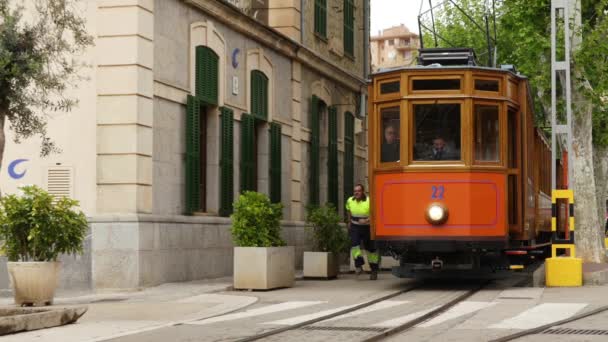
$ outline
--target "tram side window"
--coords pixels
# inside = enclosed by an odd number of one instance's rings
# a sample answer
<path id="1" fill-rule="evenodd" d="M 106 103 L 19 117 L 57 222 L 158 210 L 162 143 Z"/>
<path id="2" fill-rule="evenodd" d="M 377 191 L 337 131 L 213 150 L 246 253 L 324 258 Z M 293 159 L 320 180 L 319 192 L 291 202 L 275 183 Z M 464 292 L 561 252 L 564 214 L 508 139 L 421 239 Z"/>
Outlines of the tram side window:
<path id="1" fill-rule="evenodd" d="M 420 104 L 414 105 L 414 123 L 415 132 L 414 151 L 414 161 L 433 160 L 461 160 L 461 111 L 460 104 L 435 104 Z"/>
<path id="2" fill-rule="evenodd" d="M 381 154 L 380 162 L 398 162 L 400 158 L 400 110 L 398 106 L 396 107 L 385 108 L 381 110 L 381 131 L 382 141 L 380 154 Z"/>
<path id="3" fill-rule="evenodd" d="M 491 105 L 475 105 L 474 120 L 475 161 L 492 162 L 499 162 L 499 122 L 498 107 Z"/>

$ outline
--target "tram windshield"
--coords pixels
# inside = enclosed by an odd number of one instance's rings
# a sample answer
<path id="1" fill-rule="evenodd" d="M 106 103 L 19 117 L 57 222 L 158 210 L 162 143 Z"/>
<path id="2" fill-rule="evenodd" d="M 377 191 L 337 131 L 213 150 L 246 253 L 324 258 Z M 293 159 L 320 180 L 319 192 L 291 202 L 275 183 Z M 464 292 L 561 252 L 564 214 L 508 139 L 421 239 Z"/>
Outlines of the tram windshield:
<path id="1" fill-rule="evenodd" d="M 492 105 L 475 105 L 474 120 L 475 161 L 492 162 L 499 162 L 499 114 L 498 106 Z"/>
<path id="2" fill-rule="evenodd" d="M 381 130 L 382 142 L 380 154 L 381 155 L 380 162 L 396 162 L 400 160 L 400 108 L 396 105 L 395 107 L 385 108 L 381 110 Z"/>
<path id="3" fill-rule="evenodd" d="M 414 161 L 435 160 L 461 160 L 461 111 L 460 104 L 444 104 L 435 103 L 433 104 L 418 104 L 414 105 L 414 127 L 415 131 L 414 138 Z"/>

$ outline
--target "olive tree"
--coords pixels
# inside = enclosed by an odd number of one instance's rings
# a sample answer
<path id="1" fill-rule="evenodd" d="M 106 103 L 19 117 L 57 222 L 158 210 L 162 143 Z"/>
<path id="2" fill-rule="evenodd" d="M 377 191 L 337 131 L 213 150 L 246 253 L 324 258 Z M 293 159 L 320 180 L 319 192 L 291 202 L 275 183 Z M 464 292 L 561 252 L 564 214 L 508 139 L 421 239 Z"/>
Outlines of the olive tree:
<path id="1" fill-rule="evenodd" d="M 69 96 L 67 90 L 83 78 L 78 75 L 79 68 L 85 65 L 78 61 L 78 55 L 93 43 L 93 37 L 87 33 L 84 19 L 78 15 L 78 0 L 0 0 L 0 169 L 2 164 L 6 140 L 5 125 L 12 131 L 16 143 L 33 136 L 39 136 L 41 140 L 40 156 L 45 156 L 59 150 L 47 133 L 47 117 L 53 112 L 67 112 L 76 104 L 77 100 Z M 23 3 L 28 6 L 26 11 Z"/>

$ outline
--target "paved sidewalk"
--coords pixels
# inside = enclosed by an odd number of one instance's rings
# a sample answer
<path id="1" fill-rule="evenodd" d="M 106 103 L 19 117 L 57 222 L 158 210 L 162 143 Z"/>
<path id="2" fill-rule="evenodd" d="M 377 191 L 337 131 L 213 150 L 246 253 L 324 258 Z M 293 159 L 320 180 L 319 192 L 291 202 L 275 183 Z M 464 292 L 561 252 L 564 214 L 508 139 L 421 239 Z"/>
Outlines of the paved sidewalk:
<path id="1" fill-rule="evenodd" d="M 89 310 L 75 324 L 0 337 L 1 342 L 54 341 L 68 342 L 95 341 L 102 341 L 117 337 L 129 335 L 187 322 L 194 321 L 238 310 L 255 303 L 258 299 L 245 293 L 238 293 L 234 295 L 218 294 L 232 287 L 232 278 L 222 278 L 220 279 L 180 283 L 169 283 L 139 291 L 98 293 L 68 292 L 59 293 L 53 306 L 87 305 Z M 0 298 L 0 306 L 14 305 L 12 298 Z"/>

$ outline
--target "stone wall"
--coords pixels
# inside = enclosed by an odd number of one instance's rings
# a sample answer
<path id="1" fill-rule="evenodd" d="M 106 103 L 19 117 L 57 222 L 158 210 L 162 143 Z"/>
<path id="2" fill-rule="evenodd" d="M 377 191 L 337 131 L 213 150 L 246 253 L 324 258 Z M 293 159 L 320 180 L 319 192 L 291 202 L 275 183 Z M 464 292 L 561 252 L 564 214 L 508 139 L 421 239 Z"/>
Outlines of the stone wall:
<path id="1" fill-rule="evenodd" d="M 93 232 L 93 283 L 95 288 L 131 288 L 152 286 L 164 283 L 231 276 L 233 268 L 233 245 L 230 230 L 230 219 L 221 217 L 187 216 L 169 216 L 142 215 L 138 216 L 105 217 L 96 219 L 92 222 Z M 296 267 L 301 269 L 303 252 L 307 247 L 307 235 L 302 223 L 282 222 L 284 238 L 288 245 L 296 245 Z"/>
<path id="2" fill-rule="evenodd" d="M 317 53 L 325 59 L 362 78 L 364 77 L 364 54 L 367 53 L 364 49 L 363 43 L 364 39 L 364 2 L 368 0 L 354 0 L 355 10 L 354 30 L 355 34 L 354 41 L 354 58 L 348 57 L 344 55 L 343 42 L 343 12 L 344 0 L 327 0 L 327 39 L 322 39 L 316 36 L 314 30 L 314 0 L 305 1 L 304 9 L 302 11 L 304 18 L 304 24 L 302 30 L 304 34 L 303 44 Z"/>

